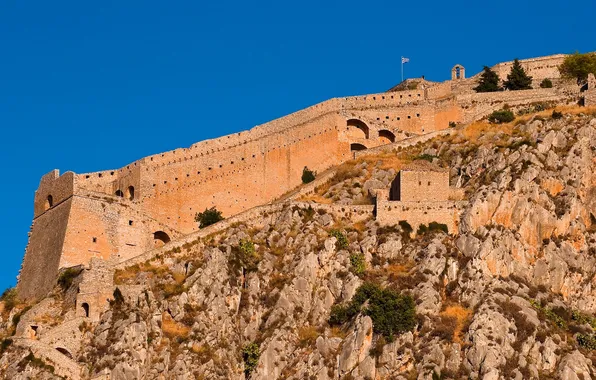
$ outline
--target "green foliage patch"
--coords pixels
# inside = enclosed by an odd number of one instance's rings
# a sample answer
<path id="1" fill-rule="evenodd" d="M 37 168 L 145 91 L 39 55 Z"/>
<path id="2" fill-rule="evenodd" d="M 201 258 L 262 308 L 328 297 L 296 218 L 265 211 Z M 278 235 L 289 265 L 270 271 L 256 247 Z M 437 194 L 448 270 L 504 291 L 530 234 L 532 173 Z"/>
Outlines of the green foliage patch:
<path id="1" fill-rule="evenodd" d="M 552 88 L 553 86 L 553 84 L 551 80 L 547 78 L 546 78 L 541 81 L 540 86 L 542 88 Z"/>
<path id="2" fill-rule="evenodd" d="M 63 271 L 60 275 L 58 279 L 58 284 L 63 290 L 64 291 L 68 290 L 72 284 L 75 278 L 82 272 L 82 268 L 78 267 L 79 268 L 75 267 L 76 268 L 68 268 Z"/>
<path id="3" fill-rule="evenodd" d="M 199 228 L 204 228 L 211 225 L 216 223 L 224 219 L 222 215 L 222 212 L 217 210 L 215 206 L 208 209 L 206 208 L 204 212 L 197 213 L 195 216 L 195 221 L 199 223 Z"/>
<path id="4" fill-rule="evenodd" d="M 512 111 L 503 109 L 504 110 L 498 110 L 491 113 L 488 117 L 488 121 L 491 123 L 498 124 L 507 123 L 512 121 L 516 118 L 515 117 Z"/>
<path id="5" fill-rule="evenodd" d="M 316 176 L 316 172 L 309 169 L 306 166 L 303 168 L 302 179 L 303 184 L 306 184 L 311 182 L 315 180 Z"/>
<path id="6" fill-rule="evenodd" d="M 329 235 L 336 238 L 337 239 L 336 244 L 336 248 L 339 249 L 344 249 L 348 247 L 349 243 L 348 239 L 342 231 L 334 229 L 329 232 Z"/>
<path id="7" fill-rule="evenodd" d="M 250 378 L 251 373 L 256 369 L 259 360 L 260 354 L 260 349 L 258 344 L 254 343 L 249 343 L 243 347 L 242 351 L 242 355 L 245 366 L 244 372 L 247 378 Z"/>
<path id="8" fill-rule="evenodd" d="M 345 306 L 335 304 L 332 308 L 329 323 L 332 325 L 339 325 L 351 320 L 360 312 L 364 303 L 368 300 L 368 305 L 362 312 L 366 315 L 370 316 L 373 322 L 373 332 L 380 334 L 390 341 L 397 335 L 413 329 L 416 323 L 415 303 L 411 296 L 399 294 L 394 290 L 380 287 L 379 285 L 371 283 L 365 283 L 357 289 L 351 301 Z"/>
<path id="9" fill-rule="evenodd" d="M 559 71 L 564 78 L 575 79 L 579 82 L 587 80 L 588 74 L 591 73 L 596 75 L 596 53 L 589 53 L 581 54 L 577 52 L 566 57 L 564 61 L 559 67 Z"/>
<path id="10" fill-rule="evenodd" d="M 354 274 L 359 276 L 365 273 L 366 267 L 366 263 L 364 254 L 360 253 L 354 253 L 350 255 L 350 259 L 351 267 L 350 269 Z"/>

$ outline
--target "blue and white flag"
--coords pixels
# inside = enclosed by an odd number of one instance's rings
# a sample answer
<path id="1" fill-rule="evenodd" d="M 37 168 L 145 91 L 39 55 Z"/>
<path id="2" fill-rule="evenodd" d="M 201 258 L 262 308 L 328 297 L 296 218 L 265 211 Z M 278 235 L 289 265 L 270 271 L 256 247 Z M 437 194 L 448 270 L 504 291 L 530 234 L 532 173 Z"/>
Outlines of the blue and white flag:
<path id="1" fill-rule="evenodd" d="M 411 60 L 408 58 L 402 57 L 401 60 L 402 64 L 407 63 Z"/>

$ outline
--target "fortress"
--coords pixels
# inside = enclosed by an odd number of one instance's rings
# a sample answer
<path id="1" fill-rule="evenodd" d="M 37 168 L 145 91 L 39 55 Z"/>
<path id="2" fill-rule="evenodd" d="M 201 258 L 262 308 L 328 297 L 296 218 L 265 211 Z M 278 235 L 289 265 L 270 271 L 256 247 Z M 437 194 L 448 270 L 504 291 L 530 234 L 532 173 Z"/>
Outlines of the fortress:
<path id="1" fill-rule="evenodd" d="M 92 259 L 99 258 L 115 266 L 140 256 L 146 252 L 198 230 L 194 214 L 214 206 L 228 217 L 271 202 L 301 184 L 301 175 L 304 167 L 320 172 L 351 159 L 369 149 L 450 128 L 454 123 L 465 124 L 481 118 L 506 104 L 512 107 L 522 107 L 535 102 L 561 103 L 579 98 L 579 88 L 560 79 L 557 67 L 563 62 L 564 54 L 520 61 L 534 81 L 533 90 L 489 93 L 475 93 L 472 89 L 477 83 L 479 74 L 466 79 L 464 66 L 456 65 L 452 71 L 452 79 L 441 83 L 419 80 L 409 80 L 384 93 L 331 99 L 243 132 L 197 143 L 191 146 L 143 158 L 122 168 L 92 173 L 79 174 L 54 170 L 42 177 L 34 199 L 34 217 L 18 283 L 18 293 L 23 300 L 42 297 L 54 287 L 60 269 L 80 265 L 88 266 Z M 448 174 L 431 170 L 433 178 L 428 191 L 418 192 L 419 196 L 435 198 L 448 208 L 448 200 L 443 192 L 449 185 Z M 392 198 L 387 193 L 378 205 L 396 210 L 397 203 L 418 201 Z M 503 80 L 510 69 L 511 62 L 493 66 Z M 553 88 L 540 88 L 538 83 L 548 77 L 555 84 Z"/>

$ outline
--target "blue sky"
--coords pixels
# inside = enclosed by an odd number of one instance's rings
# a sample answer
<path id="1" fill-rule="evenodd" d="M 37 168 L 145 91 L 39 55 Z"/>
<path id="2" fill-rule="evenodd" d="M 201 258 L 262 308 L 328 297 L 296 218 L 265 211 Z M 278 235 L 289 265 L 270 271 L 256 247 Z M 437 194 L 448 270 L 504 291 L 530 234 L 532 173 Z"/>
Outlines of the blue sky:
<path id="1" fill-rule="evenodd" d="M 0 272 L 0 290 L 16 283 L 32 216 L 32 200 L 41 175 L 51 170 L 86 172 L 116 168 L 147 155 L 186 146 L 201 140 L 243 130 L 331 97 L 381 92 L 400 82 L 400 55 L 412 59 L 405 67 L 406 77 L 424 76 L 432 80 L 447 80 L 453 64 L 462 63 L 470 75 L 500 61 L 559 53 L 595 50 L 596 25 L 582 16 L 596 14 L 596 5 L 592 0 L 579 5 L 565 1 L 503 1 L 499 3 L 471 1 L 293 1 L 101 1 L 27 1 L 5 0 L 0 3 L 0 124 L 2 132 L 0 155 L 3 165 L 0 216 L 3 233 Z"/>

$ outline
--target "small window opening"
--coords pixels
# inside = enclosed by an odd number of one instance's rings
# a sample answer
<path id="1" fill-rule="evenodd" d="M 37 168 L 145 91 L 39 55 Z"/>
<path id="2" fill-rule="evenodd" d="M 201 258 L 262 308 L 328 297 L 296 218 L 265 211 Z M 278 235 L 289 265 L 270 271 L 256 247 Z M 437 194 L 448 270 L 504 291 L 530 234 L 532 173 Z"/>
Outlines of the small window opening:
<path id="1" fill-rule="evenodd" d="M 48 195 L 46 199 L 45 206 L 44 205 L 44 210 L 48 210 L 49 208 L 53 207 L 54 204 L 53 197 L 52 195 Z"/>
<path id="2" fill-rule="evenodd" d="M 129 220 L 129 226 L 132 226 L 133 225 L 133 221 L 131 220 Z"/>
<path id="3" fill-rule="evenodd" d="M 92 240 L 93 243 L 97 243 L 97 237 L 93 237 Z"/>

